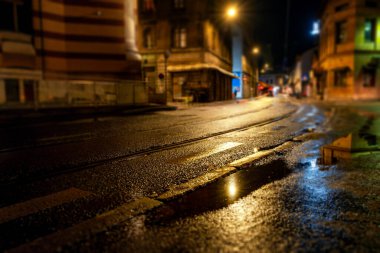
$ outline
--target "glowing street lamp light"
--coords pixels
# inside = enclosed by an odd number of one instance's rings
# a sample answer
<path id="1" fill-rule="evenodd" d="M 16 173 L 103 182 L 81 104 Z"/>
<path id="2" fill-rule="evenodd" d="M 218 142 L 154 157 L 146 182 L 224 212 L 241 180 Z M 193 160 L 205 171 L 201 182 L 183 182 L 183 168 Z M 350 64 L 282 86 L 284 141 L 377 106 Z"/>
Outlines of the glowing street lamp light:
<path id="1" fill-rule="evenodd" d="M 256 55 L 260 53 L 260 49 L 258 47 L 254 47 L 252 51 L 254 55 L 255 54 Z"/>
<path id="2" fill-rule="evenodd" d="M 229 18 L 233 18 L 237 16 L 237 10 L 235 6 L 232 6 L 228 8 L 226 13 Z"/>

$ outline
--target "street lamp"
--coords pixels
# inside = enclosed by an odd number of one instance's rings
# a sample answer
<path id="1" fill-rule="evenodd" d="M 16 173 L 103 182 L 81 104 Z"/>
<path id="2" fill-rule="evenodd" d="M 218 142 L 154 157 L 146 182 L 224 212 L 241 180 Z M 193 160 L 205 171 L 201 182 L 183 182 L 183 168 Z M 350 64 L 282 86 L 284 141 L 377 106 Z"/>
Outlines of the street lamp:
<path id="1" fill-rule="evenodd" d="M 228 18 L 235 18 L 237 14 L 237 8 L 235 6 L 232 6 L 228 7 L 228 8 L 226 12 Z"/>
<path id="2" fill-rule="evenodd" d="M 235 98 L 243 98 L 243 66 L 242 62 L 243 52 L 243 38 L 241 29 L 237 21 L 238 12 L 238 8 L 236 4 L 230 4 L 226 9 L 225 17 L 231 21 L 231 31 L 232 39 L 231 44 L 232 48 L 231 53 L 232 51 L 232 71 L 237 78 L 232 78 L 232 89 L 235 95 Z"/>
<path id="3" fill-rule="evenodd" d="M 253 55 L 255 56 L 254 58 L 254 62 L 256 69 L 255 74 L 256 78 L 255 83 L 255 94 L 253 95 L 257 95 L 257 89 L 259 82 L 259 69 L 258 56 L 260 53 L 260 48 L 258 47 L 254 47 L 252 51 Z"/>
<path id="4" fill-rule="evenodd" d="M 167 105 L 168 99 L 168 77 L 169 79 L 168 74 L 168 58 L 169 58 L 171 54 L 170 50 L 166 50 L 164 53 L 164 59 L 165 76 L 164 75 L 165 81 L 164 79 L 165 83 L 165 105 Z"/>

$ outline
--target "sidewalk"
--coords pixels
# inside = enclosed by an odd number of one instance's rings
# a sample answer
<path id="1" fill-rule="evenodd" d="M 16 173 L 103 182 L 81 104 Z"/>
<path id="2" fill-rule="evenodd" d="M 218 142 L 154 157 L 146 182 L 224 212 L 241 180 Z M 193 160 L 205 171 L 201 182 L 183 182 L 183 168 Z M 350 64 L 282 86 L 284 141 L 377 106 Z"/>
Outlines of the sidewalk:
<path id="1" fill-rule="evenodd" d="M 46 122 L 86 119 L 90 118 L 120 116 L 141 114 L 150 112 L 161 111 L 184 110 L 195 107 L 213 106 L 217 105 L 239 103 L 247 103 L 253 101 L 259 100 L 263 97 L 256 97 L 254 98 L 222 101 L 203 103 L 170 102 L 166 105 L 154 104 L 126 105 L 98 106 L 85 105 L 81 106 L 40 108 L 37 111 L 32 108 L 8 108 L 0 107 L 0 126 L 10 126 L 24 124 L 30 124 Z"/>
<path id="2" fill-rule="evenodd" d="M 234 100 L 235 99 L 221 101 L 211 102 L 206 102 L 202 103 L 196 102 L 169 102 L 168 105 L 171 106 L 175 107 L 179 110 L 182 110 L 194 107 L 200 107 L 211 106 L 227 104 L 241 103 L 241 104 L 259 100 L 266 97 L 267 96 L 260 96 L 258 97 L 249 98 L 245 98 Z"/>
<path id="3" fill-rule="evenodd" d="M 140 105 L 128 105 L 106 106 L 83 106 L 67 107 L 45 108 L 41 108 L 37 110 L 30 108 L 19 108 L 15 109 L 9 108 L 0 108 L 0 126 L 15 125 L 19 124 L 44 122 L 68 120 L 74 120 L 90 118 L 103 117 L 121 115 L 129 115 L 140 114 L 158 111 L 171 110 L 176 110 L 177 107 L 168 105 L 150 104 L 144 104 Z"/>

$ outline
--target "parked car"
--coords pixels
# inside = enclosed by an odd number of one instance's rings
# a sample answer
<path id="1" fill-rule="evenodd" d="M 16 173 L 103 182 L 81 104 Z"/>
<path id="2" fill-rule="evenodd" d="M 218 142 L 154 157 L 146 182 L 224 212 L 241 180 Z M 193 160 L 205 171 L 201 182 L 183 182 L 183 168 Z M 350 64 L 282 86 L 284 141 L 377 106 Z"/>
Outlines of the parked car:
<path id="1" fill-rule="evenodd" d="M 273 86 L 270 85 L 264 82 L 260 81 L 259 80 L 258 91 L 258 95 L 260 96 L 265 95 L 269 96 L 273 96 Z"/>

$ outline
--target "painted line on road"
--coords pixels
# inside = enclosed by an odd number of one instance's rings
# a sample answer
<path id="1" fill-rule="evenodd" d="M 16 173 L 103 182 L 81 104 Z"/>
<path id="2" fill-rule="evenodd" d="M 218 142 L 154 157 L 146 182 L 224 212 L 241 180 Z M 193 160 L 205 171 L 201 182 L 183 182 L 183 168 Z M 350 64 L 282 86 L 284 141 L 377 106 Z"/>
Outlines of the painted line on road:
<path id="1" fill-rule="evenodd" d="M 171 187 L 170 187 L 168 191 L 162 194 L 157 197 L 158 200 L 168 200 L 184 194 L 190 191 L 192 191 L 200 187 L 210 183 L 222 177 L 230 174 L 238 170 L 234 167 L 223 167 L 218 169 L 217 169 L 198 177 L 179 185 L 175 185 Z"/>
<path id="2" fill-rule="evenodd" d="M 247 156 L 235 161 L 230 163 L 229 166 L 238 167 L 242 167 L 250 164 L 255 161 L 268 156 L 274 153 L 274 150 L 269 150 L 265 151 L 260 151 L 251 155 Z"/>
<path id="3" fill-rule="evenodd" d="M 48 252 L 55 252 L 68 243 L 73 244 L 85 240 L 89 235 L 103 232 L 114 226 L 122 223 L 138 215 L 146 212 L 163 204 L 161 202 L 148 198 L 142 198 L 133 202 L 125 204 L 115 209 L 100 215 L 92 219 L 83 222 L 66 229 L 54 233 L 37 239 L 31 242 L 9 250 L 8 253 L 26 253 L 30 252 L 32 253 L 37 252 L 41 253 Z"/>
<path id="4" fill-rule="evenodd" d="M 184 158 L 180 163 L 186 163 L 191 162 L 205 158 L 210 156 L 213 155 L 229 150 L 239 146 L 243 145 L 243 143 L 235 142 L 227 142 L 222 144 L 221 144 L 216 147 L 213 149 L 207 152 L 202 153 L 192 156 Z"/>
<path id="5" fill-rule="evenodd" d="M 327 134 L 325 133 L 315 132 L 313 133 L 308 133 L 298 136 L 294 138 L 293 139 L 294 142 L 302 142 L 310 140 L 317 140 L 321 138 L 326 137 Z"/>
<path id="6" fill-rule="evenodd" d="M 173 199 L 186 193 L 197 189 L 215 181 L 223 177 L 231 174 L 237 171 L 241 168 L 251 166 L 256 161 L 269 156 L 278 152 L 284 151 L 292 147 L 295 143 L 288 141 L 277 146 L 269 150 L 258 151 L 250 155 L 237 160 L 230 163 L 225 167 L 220 168 L 209 172 L 203 175 L 188 181 L 179 185 L 175 185 L 169 188 L 169 190 L 162 194 L 157 197 L 157 199 L 163 201 Z"/>
<path id="7" fill-rule="evenodd" d="M 9 250 L 8 253 L 49 252 L 54 252 L 61 248 L 65 245 L 79 243 L 92 235 L 103 232 L 132 218 L 145 213 L 155 208 L 164 204 L 164 201 L 170 200 L 211 183 L 221 178 L 229 175 L 237 171 L 242 167 L 251 166 L 254 162 L 277 152 L 291 148 L 295 143 L 291 141 L 287 141 L 269 150 L 260 151 L 235 161 L 229 164 L 235 166 L 228 166 L 217 169 L 200 176 L 182 184 L 170 187 L 168 191 L 155 198 L 151 198 L 145 197 L 130 203 L 125 204 L 115 209 L 83 222 L 63 230 L 58 231 L 54 233 L 37 239 L 31 242 Z M 46 243 L 48 240 L 49 244 Z"/>
<path id="8" fill-rule="evenodd" d="M 59 192 L 54 193 L 46 196 L 36 198 L 20 203 L 19 203 L 6 207 L 0 209 L 0 224 L 23 217 L 48 209 L 82 198 L 89 196 L 93 193 L 75 188 L 69 188 L 69 189 Z"/>

